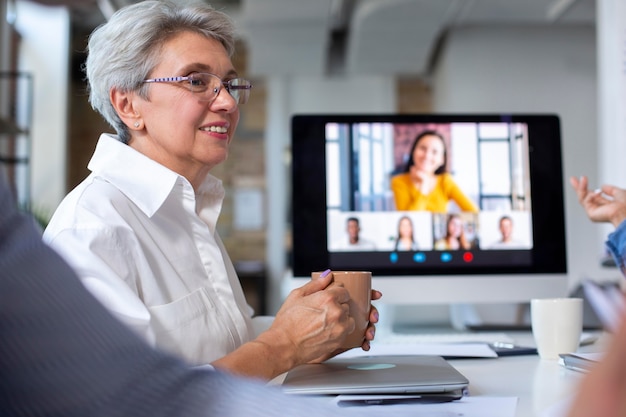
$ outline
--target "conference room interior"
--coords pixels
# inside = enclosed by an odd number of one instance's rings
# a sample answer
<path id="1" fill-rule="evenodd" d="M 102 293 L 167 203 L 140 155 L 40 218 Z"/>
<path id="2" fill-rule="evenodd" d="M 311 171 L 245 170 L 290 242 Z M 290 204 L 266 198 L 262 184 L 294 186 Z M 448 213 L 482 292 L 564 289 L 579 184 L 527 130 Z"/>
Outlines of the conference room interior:
<path id="1" fill-rule="evenodd" d="M 622 22 L 609 11 L 618 1 L 597 2 L 593 0 L 509 2 L 498 0 L 466 2 L 451 0 L 442 2 L 330 0 L 313 2 L 280 0 L 221 0 L 211 3 L 231 14 L 240 30 L 235 66 L 255 84 L 250 100 L 241 110 L 241 120 L 228 161 L 213 173 L 224 181 L 227 195 L 218 230 L 239 272 L 251 305 L 261 314 L 275 314 L 284 296 L 290 265 L 291 226 L 290 203 L 290 124 L 292 115 L 322 113 L 377 114 L 484 113 L 557 114 L 561 123 L 563 176 L 564 180 L 568 291 L 574 293 L 583 279 L 620 283 L 620 271 L 606 264 L 604 242 L 608 228 L 589 222 L 567 182 L 568 176 L 588 175 L 592 188 L 606 182 L 626 186 L 626 173 L 619 163 L 623 143 L 619 110 L 625 111 L 623 100 L 615 102 L 615 86 L 623 82 L 618 63 Z M 12 107 L 27 111 L 26 134 L 21 135 L 27 154 L 25 167 L 5 161 L 2 168 L 14 171 L 18 198 L 45 221 L 65 194 L 88 174 L 86 165 L 100 133 L 111 129 L 89 106 L 81 67 L 87 35 L 113 10 L 133 1 L 11 0 L 0 4 L 0 73 L 17 74 L 18 78 L 0 77 L 0 115 L 6 116 Z M 513 323 L 519 319 L 519 305 L 497 304 L 480 306 L 487 319 Z M 448 306 L 431 306 L 423 310 L 418 306 L 419 314 L 434 320 L 447 319 Z M 29 83 L 31 95 L 10 96 L 11 87 L 23 82 Z"/>

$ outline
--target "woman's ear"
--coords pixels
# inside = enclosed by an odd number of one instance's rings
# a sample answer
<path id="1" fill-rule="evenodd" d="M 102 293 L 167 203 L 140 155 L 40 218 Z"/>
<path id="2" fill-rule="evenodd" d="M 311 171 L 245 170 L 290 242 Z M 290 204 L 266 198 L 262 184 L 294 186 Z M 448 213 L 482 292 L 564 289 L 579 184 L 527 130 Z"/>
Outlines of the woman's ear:
<path id="1" fill-rule="evenodd" d="M 110 100 L 119 117 L 130 130 L 139 130 L 143 129 L 143 121 L 140 113 L 138 110 L 136 100 L 137 97 L 135 92 L 123 92 L 113 87 L 110 92 Z"/>

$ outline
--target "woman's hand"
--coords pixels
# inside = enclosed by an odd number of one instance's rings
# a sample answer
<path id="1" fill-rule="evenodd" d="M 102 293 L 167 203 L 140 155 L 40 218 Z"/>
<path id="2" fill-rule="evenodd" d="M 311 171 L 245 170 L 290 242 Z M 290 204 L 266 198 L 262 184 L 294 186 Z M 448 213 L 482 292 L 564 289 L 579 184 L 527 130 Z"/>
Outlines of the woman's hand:
<path id="1" fill-rule="evenodd" d="M 365 338 L 361 347 L 363 350 L 368 351 L 370 350 L 370 343 L 375 337 L 376 328 L 375 325 L 379 320 L 379 314 L 377 308 L 373 305 L 371 305 L 369 316 L 369 323 L 367 328 L 365 332 Z M 344 352 L 349 349 L 341 348 L 328 353 L 310 362 L 315 363 L 324 361 L 339 354 Z M 377 300 L 382 297 L 382 293 L 376 290 L 372 290 L 371 295 L 371 300 Z"/>
<path id="2" fill-rule="evenodd" d="M 333 277 L 329 275 L 312 280 L 303 286 L 291 292 L 278 312 L 274 321 L 267 333 L 273 334 L 278 338 L 289 340 L 288 345 L 292 347 L 293 366 L 304 363 L 322 361 L 337 354 L 347 335 L 355 329 L 355 319 L 349 316 L 349 303 L 350 297 L 348 292 L 342 285 L 335 285 L 329 286 Z"/>
<path id="3" fill-rule="evenodd" d="M 301 364 L 321 362 L 346 350 L 342 347 L 346 338 L 355 328 L 355 320 L 349 316 L 349 292 L 340 284 L 329 285 L 333 280 L 332 273 L 326 276 L 314 279 L 291 293 L 277 314 L 270 328 L 250 342 L 244 344 L 233 352 L 211 363 L 217 368 L 221 368 L 231 372 L 251 377 L 270 379 Z M 370 341 L 374 339 L 375 331 L 374 323 L 378 322 L 378 310 L 372 306 L 370 310 L 370 324 L 366 332 L 363 348 L 368 351 Z M 381 298 L 382 294 L 378 291 L 372 289 L 372 301 Z"/>
<path id="4" fill-rule="evenodd" d="M 588 180 L 586 176 L 581 176 L 580 178 L 570 177 L 570 183 L 576 192 L 579 202 L 590 219 L 595 222 L 609 222 L 616 227 L 626 219 L 626 190 L 610 185 L 603 185 L 600 190 L 592 191 L 588 190 Z"/>
<path id="5" fill-rule="evenodd" d="M 420 170 L 415 166 L 410 166 L 410 175 L 413 182 L 417 189 L 424 195 L 428 195 L 434 188 L 436 184 L 436 175 Z"/>
<path id="6" fill-rule="evenodd" d="M 370 343 L 375 337 L 376 328 L 375 324 L 379 321 L 379 313 L 376 307 L 372 304 L 370 311 L 368 328 L 366 330 L 365 335 L 365 339 L 362 345 L 362 349 L 366 351 L 370 351 Z M 382 297 L 382 293 L 376 290 L 372 290 L 371 299 L 376 301 Z"/>

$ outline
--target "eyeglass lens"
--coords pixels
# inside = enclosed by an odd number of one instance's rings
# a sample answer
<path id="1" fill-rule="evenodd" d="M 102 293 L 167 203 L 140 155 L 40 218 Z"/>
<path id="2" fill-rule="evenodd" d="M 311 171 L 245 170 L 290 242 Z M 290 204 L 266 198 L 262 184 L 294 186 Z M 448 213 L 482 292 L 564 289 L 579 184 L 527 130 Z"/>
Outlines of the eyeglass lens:
<path id="1" fill-rule="evenodd" d="M 189 82 L 190 90 L 194 93 L 205 95 L 205 100 L 210 101 L 216 98 L 222 88 L 224 88 L 233 98 L 238 104 L 245 104 L 249 96 L 251 85 L 249 81 L 242 78 L 237 78 L 224 82 L 218 77 L 212 74 L 204 73 L 189 75 Z"/>

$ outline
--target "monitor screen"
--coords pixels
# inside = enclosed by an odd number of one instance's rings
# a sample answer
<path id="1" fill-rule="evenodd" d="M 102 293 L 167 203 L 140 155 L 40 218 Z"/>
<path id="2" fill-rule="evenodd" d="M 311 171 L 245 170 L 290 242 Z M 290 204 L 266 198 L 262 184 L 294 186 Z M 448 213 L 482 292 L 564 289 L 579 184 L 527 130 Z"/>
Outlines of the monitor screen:
<path id="1" fill-rule="evenodd" d="M 292 118 L 292 223 L 293 237 L 292 268 L 295 277 L 309 277 L 311 272 L 327 269 L 372 271 L 376 288 L 383 290 L 387 302 L 410 303 L 485 302 L 526 301 L 534 297 L 565 295 L 567 288 L 563 183 L 559 118 L 554 115 L 481 114 L 361 115 L 318 115 L 297 115 Z"/>

